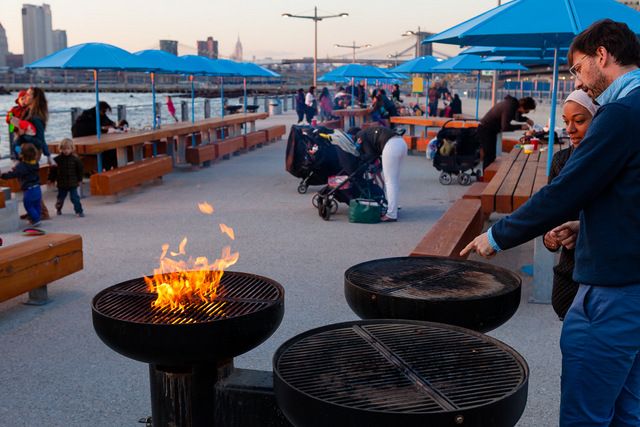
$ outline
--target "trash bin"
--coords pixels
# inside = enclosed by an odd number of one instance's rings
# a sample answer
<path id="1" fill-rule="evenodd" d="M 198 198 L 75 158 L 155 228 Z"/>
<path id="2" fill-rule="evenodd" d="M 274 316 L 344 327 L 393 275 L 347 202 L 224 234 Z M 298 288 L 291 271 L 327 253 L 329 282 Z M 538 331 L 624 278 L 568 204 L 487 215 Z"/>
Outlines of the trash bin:
<path id="1" fill-rule="evenodd" d="M 272 115 L 278 115 L 282 114 L 282 107 L 279 101 L 277 100 L 271 100 L 269 104 L 269 114 Z"/>

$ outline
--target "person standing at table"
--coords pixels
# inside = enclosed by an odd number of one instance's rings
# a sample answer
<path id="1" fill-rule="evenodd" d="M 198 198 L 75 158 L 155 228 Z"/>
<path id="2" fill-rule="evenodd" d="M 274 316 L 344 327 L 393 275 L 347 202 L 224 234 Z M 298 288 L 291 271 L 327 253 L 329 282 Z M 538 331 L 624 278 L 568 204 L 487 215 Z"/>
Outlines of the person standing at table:
<path id="1" fill-rule="evenodd" d="M 295 99 L 296 107 L 296 111 L 298 119 L 297 123 L 298 125 L 302 123 L 304 119 L 306 107 L 305 100 L 305 94 L 303 89 L 299 88 L 296 95 Z"/>
<path id="2" fill-rule="evenodd" d="M 552 229 L 562 244 L 577 238 L 573 279 L 581 286 L 564 320 L 560 342 L 562 357 L 560 423 L 561 427 L 640 426 L 640 210 L 637 205 L 640 198 L 640 120 L 640 40 L 626 24 L 606 19 L 595 23 L 573 39 L 568 56 L 571 74 L 576 78 L 576 88 L 583 90 L 600 105 L 585 136 L 558 176 L 511 215 L 497 222 L 485 233 L 477 237 L 461 252 L 463 256 L 473 251 L 488 259 L 500 251 L 520 245 Z M 575 211 L 580 211 L 580 222 L 566 222 Z"/>
<path id="3" fill-rule="evenodd" d="M 524 130 L 533 125 L 533 121 L 523 115 L 536 108 L 536 102 L 530 97 L 526 97 L 518 100 L 508 94 L 503 100 L 492 107 L 484 116 L 481 120 L 477 129 L 477 133 L 483 153 L 483 170 L 495 160 L 496 156 L 496 141 L 497 135 L 501 132 L 506 132 L 523 129 Z M 525 122 L 529 125 L 514 125 L 510 123 L 514 120 L 520 122 Z"/>
<path id="4" fill-rule="evenodd" d="M 315 86 L 311 86 L 308 91 L 305 98 L 305 110 L 307 122 L 311 124 L 313 119 L 317 114 L 317 103 L 316 98 L 314 93 L 315 91 Z"/>

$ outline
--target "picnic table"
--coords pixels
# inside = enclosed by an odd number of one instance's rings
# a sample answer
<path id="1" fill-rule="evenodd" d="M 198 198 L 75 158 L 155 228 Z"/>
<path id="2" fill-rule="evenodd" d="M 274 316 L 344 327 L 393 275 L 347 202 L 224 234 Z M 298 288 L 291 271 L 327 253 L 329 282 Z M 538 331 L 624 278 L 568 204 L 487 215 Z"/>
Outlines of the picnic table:
<path id="1" fill-rule="evenodd" d="M 362 127 L 362 124 L 366 122 L 371 110 L 367 108 L 350 108 L 336 110 L 334 110 L 332 114 L 336 116 L 340 117 L 343 123 L 343 128 L 346 123 L 345 119 L 348 118 L 350 127 L 356 126 L 358 127 Z"/>
<path id="2" fill-rule="evenodd" d="M 477 127 L 478 122 L 474 120 L 459 119 L 455 119 L 439 117 L 409 116 L 395 116 L 390 118 L 390 122 L 394 124 L 408 126 L 409 130 L 404 138 L 409 150 L 414 151 L 423 152 L 427 150 L 428 143 L 431 139 L 435 138 L 437 134 L 437 130 L 429 130 L 429 128 L 440 128 L 447 122 L 447 127 L 456 128 L 466 128 Z M 416 126 L 424 127 L 424 131 L 421 135 L 416 134 Z"/>

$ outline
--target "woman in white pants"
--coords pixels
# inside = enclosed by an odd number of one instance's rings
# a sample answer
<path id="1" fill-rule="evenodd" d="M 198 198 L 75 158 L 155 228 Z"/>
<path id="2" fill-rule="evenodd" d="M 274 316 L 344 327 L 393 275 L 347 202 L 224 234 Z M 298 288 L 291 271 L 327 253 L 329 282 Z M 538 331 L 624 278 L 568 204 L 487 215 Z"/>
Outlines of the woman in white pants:
<path id="1" fill-rule="evenodd" d="M 403 139 L 392 130 L 384 127 L 371 127 L 359 132 L 356 137 L 356 141 L 360 146 L 363 161 L 372 161 L 379 157 L 382 157 L 382 164 L 385 183 L 385 193 L 388 204 L 387 214 L 381 217 L 381 222 L 397 222 L 398 212 L 399 182 L 401 164 L 407 154 L 407 147 Z"/>

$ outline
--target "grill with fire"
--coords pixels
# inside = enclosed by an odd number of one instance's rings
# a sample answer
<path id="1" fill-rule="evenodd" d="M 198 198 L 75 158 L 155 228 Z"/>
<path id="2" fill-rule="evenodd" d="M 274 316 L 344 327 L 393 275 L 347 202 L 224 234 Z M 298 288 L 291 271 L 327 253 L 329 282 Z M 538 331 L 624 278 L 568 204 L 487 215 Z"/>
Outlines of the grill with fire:
<path id="1" fill-rule="evenodd" d="M 460 325 L 484 332 L 498 326 L 514 314 L 519 302 L 520 280 L 512 273 L 486 264 L 440 258 L 395 258 L 372 261 L 352 267 L 345 274 L 345 293 L 350 306 L 366 320 L 328 326 L 303 333 L 284 343 L 274 356 L 272 373 L 234 369 L 233 358 L 247 352 L 268 339 L 281 323 L 284 313 L 284 288 L 276 282 L 263 276 L 226 270 L 237 262 L 239 254 L 225 246 L 220 257 L 211 262 L 205 257 L 187 258 L 185 238 L 174 253 L 164 244 L 159 266 L 151 276 L 129 280 L 104 289 L 92 299 L 93 327 L 107 345 L 124 356 L 150 364 L 151 416 L 149 423 L 155 426 L 363 426 L 411 425 L 466 426 L 514 426 L 526 406 L 528 370 L 525 360 L 509 347 L 478 332 L 431 321 L 453 324 L 451 311 L 468 314 L 454 317 Z M 222 223 L 219 231 L 233 241 L 233 230 Z M 209 204 L 199 207 L 204 214 L 214 212 Z"/>

